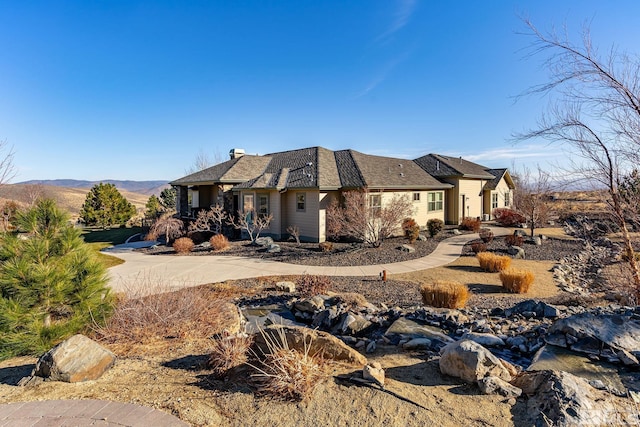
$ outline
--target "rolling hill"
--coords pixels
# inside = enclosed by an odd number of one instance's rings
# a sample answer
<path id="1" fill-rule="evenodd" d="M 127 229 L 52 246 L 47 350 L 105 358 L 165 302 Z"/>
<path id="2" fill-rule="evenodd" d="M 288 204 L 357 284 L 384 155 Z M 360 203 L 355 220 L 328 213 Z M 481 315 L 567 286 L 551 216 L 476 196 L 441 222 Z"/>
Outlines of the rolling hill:
<path id="1" fill-rule="evenodd" d="M 26 185 L 40 185 L 79 189 L 89 189 L 95 185 L 101 183 L 107 183 L 115 185 L 121 192 L 124 190 L 134 193 L 143 194 L 148 196 L 154 194 L 159 195 L 162 190 L 169 187 L 168 181 L 157 180 L 147 181 L 115 180 L 89 181 L 85 180 L 63 179 L 55 179 L 51 180 L 33 180 L 21 182 L 15 185 L 25 184 Z"/>

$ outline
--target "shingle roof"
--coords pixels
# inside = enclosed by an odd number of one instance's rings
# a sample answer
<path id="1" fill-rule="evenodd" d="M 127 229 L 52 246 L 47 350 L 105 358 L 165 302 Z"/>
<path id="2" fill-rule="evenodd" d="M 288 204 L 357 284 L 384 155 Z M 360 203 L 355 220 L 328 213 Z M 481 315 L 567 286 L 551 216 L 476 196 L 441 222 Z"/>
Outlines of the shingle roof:
<path id="1" fill-rule="evenodd" d="M 192 185 L 217 182 L 236 184 L 236 189 L 251 188 L 277 189 L 292 188 L 316 188 L 325 189 L 356 188 L 397 189 L 403 188 L 424 189 L 436 189 L 451 188 L 450 184 L 442 183 L 430 175 L 411 160 L 369 155 L 352 150 L 333 151 L 320 147 L 311 147 L 302 149 L 272 153 L 262 156 L 245 156 L 231 160 L 179 179 L 170 183 L 176 185 Z"/>
<path id="2" fill-rule="evenodd" d="M 488 179 L 493 179 L 495 176 L 488 172 L 488 168 L 478 164 L 459 158 L 446 156 L 435 154 L 428 154 L 413 161 L 432 176 L 441 178 L 454 176 L 467 178 Z"/>
<path id="3" fill-rule="evenodd" d="M 240 183 L 246 181 L 255 177 L 257 172 L 263 171 L 270 159 L 264 156 L 246 155 L 235 159 L 232 159 L 186 176 L 171 182 L 172 185 L 193 185 L 212 182 L 227 183 Z"/>
<path id="4" fill-rule="evenodd" d="M 504 175 L 507 184 L 510 188 L 514 188 L 513 182 L 510 177 L 505 176 L 507 173 L 507 168 L 503 168 L 499 169 L 487 169 L 487 171 L 495 177 L 493 179 L 485 184 L 484 188 L 488 190 L 492 190 L 496 188 L 500 181 Z"/>

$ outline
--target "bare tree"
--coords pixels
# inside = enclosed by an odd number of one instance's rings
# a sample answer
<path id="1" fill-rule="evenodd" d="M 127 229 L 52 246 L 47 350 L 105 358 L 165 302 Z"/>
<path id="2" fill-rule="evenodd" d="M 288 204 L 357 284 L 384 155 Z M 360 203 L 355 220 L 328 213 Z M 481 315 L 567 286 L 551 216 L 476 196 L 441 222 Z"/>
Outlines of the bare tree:
<path id="1" fill-rule="evenodd" d="M 203 149 L 201 147 L 195 157 L 193 164 L 189 168 L 185 169 L 185 173 L 188 175 L 208 168 L 223 161 L 223 157 L 217 147 L 215 151 L 212 156 Z"/>
<path id="2" fill-rule="evenodd" d="M 249 210 L 239 211 L 238 212 L 237 218 L 231 217 L 227 220 L 227 223 L 236 229 L 246 231 L 252 244 L 259 238 L 261 232 L 268 227 L 273 219 L 273 214 L 265 215 L 258 215 L 254 208 Z"/>
<path id="3" fill-rule="evenodd" d="M 34 206 L 37 201 L 45 197 L 45 193 L 44 186 L 40 184 L 26 184 L 23 188 L 23 193 L 25 201 L 29 206 Z"/>
<path id="4" fill-rule="evenodd" d="M 533 175 L 529 168 L 523 167 L 520 171 L 514 170 L 512 176 L 515 183 L 514 200 L 514 205 L 517 211 L 522 214 L 525 218 L 530 231 L 531 237 L 534 237 L 535 228 L 543 226 L 548 219 L 552 209 L 551 197 L 552 191 L 549 175 L 538 166 L 537 169 L 537 174 Z"/>
<path id="5" fill-rule="evenodd" d="M 173 240 L 183 235 L 184 233 L 184 225 L 183 221 L 169 214 L 164 214 L 153 223 L 147 236 L 147 240 L 155 240 L 160 235 L 164 233 L 167 245 Z"/>
<path id="6" fill-rule="evenodd" d="M 14 160 L 15 154 L 13 146 L 9 146 L 8 142 L 5 139 L 0 142 L 0 185 L 6 184 L 14 178 L 16 174 L 16 168 L 15 170 Z"/>
<path id="7" fill-rule="evenodd" d="M 286 231 L 290 234 L 290 236 L 294 238 L 298 247 L 300 244 L 300 230 L 298 226 L 296 225 L 292 225 L 287 227 Z"/>
<path id="8" fill-rule="evenodd" d="M 640 297 L 640 275 L 629 230 L 625 219 L 624 204 L 620 194 L 621 177 L 630 172 L 640 159 L 640 58 L 619 52 L 613 47 L 603 58 L 593 46 L 588 27 L 583 31 L 581 44 L 572 43 L 566 32 L 562 34 L 540 32 L 530 21 L 524 20 L 533 39 L 530 56 L 545 56 L 544 65 L 550 72 L 549 82 L 529 89 L 528 94 L 549 94 L 553 96 L 550 111 L 541 118 L 536 129 L 517 136 L 519 139 L 542 138 L 555 142 L 567 143 L 574 154 L 582 159 L 582 163 L 574 162 L 572 169 L 581 177 L 603 184 L 609 193 L 607 202 L 614 220 L 620 228 L 636 294 Z"/>
<path id="9" fill-rule="evenodd" d="M 227 215 L 222 206 L 217 205 L 207 210 L 203 210 L 199 211 L 195 221 L 190 223 L 188 229 L 192 232 L 212 232 L 216 234 L 220 234 L 222 229 L 222 225 L 227 217 Z"/>
<path id="10" fill-rule="evenodd" d="M 408 196 L 396 194 L 388 203 L 382 204 L 382 193 L 371 193 L 367 191 L 348 191 L 343 194 L 345 204 L 341 205 L 334 199 L 327 210 L 327 234 L 333 238 L 346 237 L 354 238 L 375 247 L 380 246 L 383 240 L 390 237 L 399 230 L 403 219 L 413 215 L 413 206 Z"/>

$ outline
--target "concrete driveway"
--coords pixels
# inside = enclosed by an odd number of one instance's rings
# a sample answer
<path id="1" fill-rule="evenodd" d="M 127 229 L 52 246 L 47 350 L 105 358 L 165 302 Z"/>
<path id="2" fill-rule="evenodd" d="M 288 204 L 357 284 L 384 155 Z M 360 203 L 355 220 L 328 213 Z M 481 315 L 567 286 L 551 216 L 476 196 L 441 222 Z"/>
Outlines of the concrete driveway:
<path id="1" fill-rule="evenodd" d="M 417 259 L 395 263 L 376 265 L 345 267 L 299 265 L 246 257 L 216 255 L 206 256 L 150 255 L 130 251 L 109 253 L 124 260 L 125 263 L 109 269 L 110 285 L 115 291 L 137 294 L 154 292 L 204 284 L 222 282 L 229 280 L 275 275 L 293 275 L 306 274 L 336 276 L 378 276 L 384 269 L 389 274 L 403 273 L 434 268 L 451 263 L 459 257 L 465 244 L 469 241 L 478 238 L 478 233 L 450 237 L 442 242 L 430 255 Z M 501 228 L 491 228 L 496 236 L 510 234 L 510 230 Z"/>

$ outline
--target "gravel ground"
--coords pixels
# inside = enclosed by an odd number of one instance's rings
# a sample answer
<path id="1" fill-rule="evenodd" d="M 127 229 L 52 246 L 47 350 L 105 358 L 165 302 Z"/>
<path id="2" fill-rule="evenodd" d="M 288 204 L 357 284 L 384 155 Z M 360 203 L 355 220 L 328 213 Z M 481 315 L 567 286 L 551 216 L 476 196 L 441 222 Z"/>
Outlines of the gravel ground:
<path id="1" fill-rule="evenodd" d="M 538 246 L 531 243 L 527 243 L 525 237 L 525 242 L 523 246 L 527 260 L 548 260 L 557 261 L 566 256 L 574 254 L 580 251 L 582 247 L 581 241 L 573 240 L 563 240 L 550 238 L 542 242 L 542 245 Z M 491 242 L 487 244 L 487 251 L 502 255 L 508 255 L 507 248 L 504 237 L 497 237 Z M 466 244 L 461 255 L 466 256 L 475 256 L 470 246 L 475 242 L 482 242 L 482 240 L 478 239 Z"/>
<path id="2" fill-rule="evenodd" d="M 267 253 L 265 249 L 248 244 L 244 241 L 232 242 L 229 248 L 222 252 L 214 252 L 207 248 L 196 248 L 190 255 L 195 256 L 224 255 L 253 257 L 295 264 L 321 266 L 352 266 L 381 264 L 399 262 L 420 258 L 430 254 L 437 246 L 439 242 L 454 235 L 448 229 L 433 238 L 429 238 L 425 241 L 417 241 L 411 245 L 415 248 L 415 252 L 411 253 L 404 252 L 399 249 L 402 245 L 408 243 L 406 239 L 398 237 L 385 240 L 379 248 L 366 247 L 361 244 L 353 243 L 333 243 L 333 251 L 326 253 L 321 252 L 317 243 L 302 243 L 298 246 L 295 242 L 275 242 L 281 247 L 281 252 L 273 253 Z M 140 251 L 150 254 L 162 254 L 167 255 L 175 253 L 172 248 L 161 246 L 154 249 L 145 249 Z"/>

